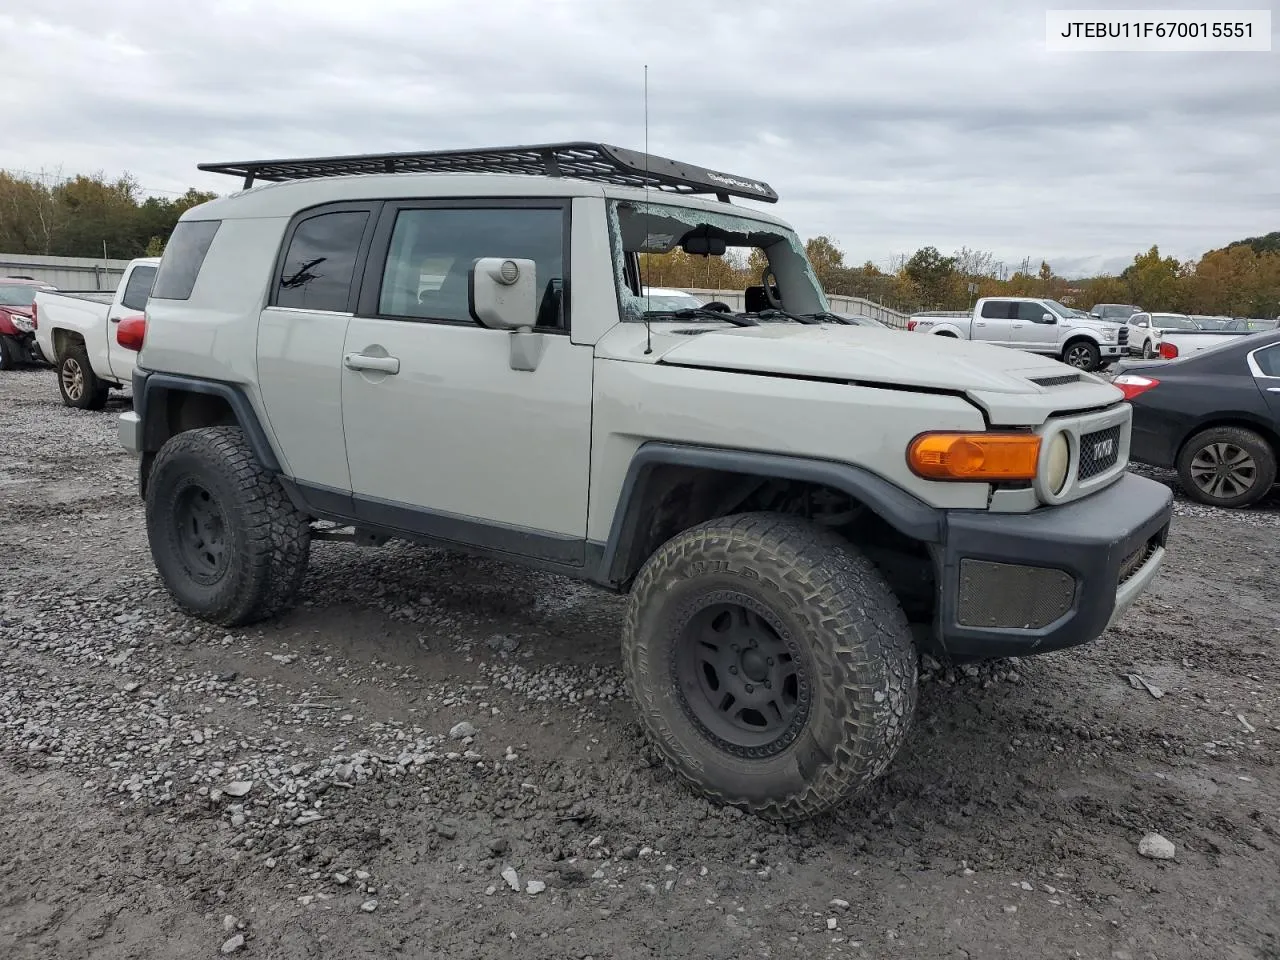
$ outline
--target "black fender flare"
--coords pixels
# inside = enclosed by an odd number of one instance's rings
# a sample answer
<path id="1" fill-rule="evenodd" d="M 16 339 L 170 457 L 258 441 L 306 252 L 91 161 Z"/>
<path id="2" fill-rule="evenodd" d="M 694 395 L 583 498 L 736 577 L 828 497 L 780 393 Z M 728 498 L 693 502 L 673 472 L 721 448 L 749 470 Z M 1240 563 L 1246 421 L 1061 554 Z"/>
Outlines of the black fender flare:
<path id="1" fill-rule="evenodd" d="M 609 536 L 601 557 L 599 579 L 607 584 L 621 585 L 634 573 L 636 536 L 643 528 L 646 488 L 658 466 L 677 466 L 816 483 L 836 489 L 860 501 L 903 535 L 927 544 L 941 544 L 944 532 L 944 511 L 934 508 L 882 477 L 856 465 L 822 459 L 655 441 L 642 444 L 633 456 L 616 504 Z"/>
<path id="2" fill-rule="evenodd" d="M 192 393 L 215 396 L 225 400 L 246 437 L 255 456 L 264 469 L 277 474 L 283 471 L 259 418 L 242 386 L 228 382 L 182 375 L 135 370 L 132 383 L 134 410 L 140 421 L 143 454 L 155 454 L 170 433 L 166 418 L 168 406 L 164 401 L 169 393 Z"/>

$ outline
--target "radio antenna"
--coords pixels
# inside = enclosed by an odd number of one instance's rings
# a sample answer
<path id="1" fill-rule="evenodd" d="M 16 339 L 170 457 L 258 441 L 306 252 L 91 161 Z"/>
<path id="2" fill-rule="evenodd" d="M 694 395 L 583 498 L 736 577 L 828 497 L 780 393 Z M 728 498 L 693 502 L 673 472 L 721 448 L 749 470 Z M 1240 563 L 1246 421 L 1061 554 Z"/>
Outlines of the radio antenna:
<path id="1" fill-rule="evenodd" d="M 648 217 L 649 213 L 648 209 L 650 184 L 649 171 L 649 131 L 648 108 L 648 65 L 644 64 L 644 115 L 645 173 L 644 184 L 646 208 L 644 218 Z M 646 355 L 652 354 L 651 321 L 650 315 L 651 297 L 649 288 L 647 264 L 640 278 L 644 288 L 645 298 Z"/>

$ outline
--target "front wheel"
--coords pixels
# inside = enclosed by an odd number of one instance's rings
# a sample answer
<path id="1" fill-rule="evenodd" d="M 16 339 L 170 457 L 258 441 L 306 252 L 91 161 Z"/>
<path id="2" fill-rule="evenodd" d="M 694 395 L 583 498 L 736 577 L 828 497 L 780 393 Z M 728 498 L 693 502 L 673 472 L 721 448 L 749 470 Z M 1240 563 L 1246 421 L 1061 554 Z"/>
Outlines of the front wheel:
<path id="1" fill-rule="evenodd" d="M 169 592 L 185 610 L 200 618 L 228 627 L 269 618 L 290 606 L 299 590 L 309 558 L 310 530 L 308 519 L 296 510 L 276 477 L 260 466 L 240 428 L 222 426 L 185 431 L 166 441 L 156 456 L 147 483 L 146 520 L 149 543 L 156 567 Z"/>
<path id="2" fill-rule="evenodd" d="M 1148 360 L 1153 359 L 1157 356 L 1157 352 L 1154 347 L 1153 342 L 1149 339 L 1144 341 L 1142 352 L 1142 358 Z"/>
<path id="3" fill-rule="evenodd" d="M 1191 438 L 1179 453 L 1176 466 L 1181 486 L 1188 496 L 1201 503 L 1229 508 L 1250 506 L 1267 494 L 1277 479 L 1277 455 L 1265 438 L 1248 429 L 1236 427 L 1216 427 L 1205 430 Z"/>
<path id="4" fill-rule="evenodd" d="M 4 335 L 0 335 L 0 371 L 9 371 L 15 369 L 18 364 L 18 347 L 11 337 Z"/>
<path id="5" fill-rule="evenodd" d="M 915 709 L 917 655 L 903 610 L 875 566 L 841 538 L 805 520 L 778 514 L 747 514 L 710 521 L 681 533 L 660 547 L 641 570 L 629 598 L 623 638 L 624 673 L 645 730 L 674 771 L 706 797 L 780 821 L 798 821 L 834 809 L 881 775 L 903 744 Z"/>
<path id="6" fill-rule="evenodd" d="M 1101 358 L 1100 349 L 1093 343 L 1086 340 L 1078 340 L 1067 345 L 1062 358 L 1064 363 L 1081 370 L 1092 371 L 1099 369 Z"/>

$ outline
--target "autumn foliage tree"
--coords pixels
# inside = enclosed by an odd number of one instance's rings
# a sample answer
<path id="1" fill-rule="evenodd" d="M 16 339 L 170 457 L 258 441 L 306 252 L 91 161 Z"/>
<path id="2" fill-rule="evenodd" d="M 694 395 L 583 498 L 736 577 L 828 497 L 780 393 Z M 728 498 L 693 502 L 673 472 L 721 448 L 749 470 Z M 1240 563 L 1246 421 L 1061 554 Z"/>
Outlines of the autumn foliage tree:
<path id="1" fill-rule="evenodd" d="M 18 177 L 0 171 L 0 253 L 85 257 L 102 257 L 104 245 L 112 258 L 131 258 L 162 248 L 179 217 L 190 207 L 214 198 L 214 194 L 191 189 L 177 199 L 144 198 L 136 180 L 127 175 L 110 182 L 100 175 L 80 175 L 48 185 L 42 179 Z"/>

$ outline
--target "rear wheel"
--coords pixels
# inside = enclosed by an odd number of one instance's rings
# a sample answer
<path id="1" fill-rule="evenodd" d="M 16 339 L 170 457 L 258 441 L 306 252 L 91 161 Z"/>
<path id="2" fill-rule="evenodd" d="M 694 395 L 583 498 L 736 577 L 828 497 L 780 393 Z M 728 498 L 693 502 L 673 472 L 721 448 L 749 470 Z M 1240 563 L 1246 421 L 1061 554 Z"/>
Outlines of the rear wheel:
<path id="1" fill-rule="evenodd" d="M 915 708 L 917 656 L 904 613 L 875 566 L 845 541 L 806 520 L 775 514 L 747 514 L 711 521 L 681 533 L 660 547 L 640 572 L 630 596 L 623 636 L 624 671 L 646 732 L 672 768 L 704 796 L 778 820 L 794 822 L 837 807 L 883 773 L 904 741 Z"/>
<path id="2" fill-rule="evenodd" d="M 1087 340 L 1077 340 L 1068 344 L 1063 353 L 1062 361 L 1075 368 L 1090 371 L 1099 370 L 1101 358 L 1100 350 L 1095 344 Z"/>
<path id="3" fill-rule="evenodd" d="M 65 405 L 78 409 L 99 410 L 105 406 L 109 393 L 109 386 L 100 380 L 93 371 L 83 344 L 72 343 L 64 353 L 59 363 L 59 387 Z"/>
<path id="4" fill-rule="evenodd" d="M 1267 494 L 1277 479 L 1277 455 L 1266 439 L 1251 430 L 1238 427 L 1216 427 L 1205 430 L 1190 439 L 1179 454 L 1176 467 L 1181 484 L 1187 495 L 1200 503 L 1229 508 L 1251 505 Z"/>
<path id="5" fill-rule="evenodd" d="M 155 565 L 168 590 L 183 608 L 202 619 L 231 627 L 271 617 L 292 605 L 304 576 L 309 556 L 310 532 L 308 519 L 296 510 L 275 476 L 262 469 L 239 427 L 212 427 L 183 432 L 167 441 L 156 456 L 148 478 L 146 501 L 147 533 Z"/>

